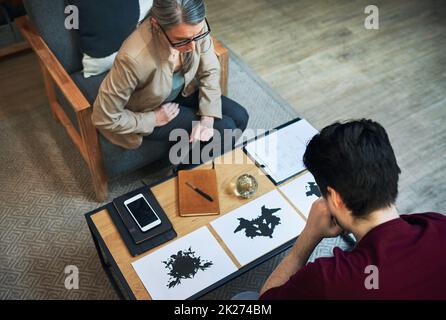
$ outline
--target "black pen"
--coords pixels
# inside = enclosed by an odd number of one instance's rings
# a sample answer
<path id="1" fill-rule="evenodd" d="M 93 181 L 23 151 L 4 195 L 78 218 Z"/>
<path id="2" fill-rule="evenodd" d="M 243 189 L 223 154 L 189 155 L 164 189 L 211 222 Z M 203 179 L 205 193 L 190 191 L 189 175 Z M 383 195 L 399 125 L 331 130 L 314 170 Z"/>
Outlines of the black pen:
<path id="1" fill-rule="evenodd" d="M 195 191 L 199 194 L 205 198 L 209 201 L 213 202 L 213 198 L 209 195 L 193 185 L 188 182 L 186 182 L 186 185 L 193 189 Z"/>

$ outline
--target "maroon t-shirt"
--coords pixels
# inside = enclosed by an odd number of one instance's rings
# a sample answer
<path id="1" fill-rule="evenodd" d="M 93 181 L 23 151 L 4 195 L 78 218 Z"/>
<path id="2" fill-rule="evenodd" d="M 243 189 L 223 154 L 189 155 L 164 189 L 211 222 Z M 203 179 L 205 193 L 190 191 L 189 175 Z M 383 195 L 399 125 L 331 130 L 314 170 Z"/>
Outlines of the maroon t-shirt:
<path id="1" fill-rule="evenodd" d="M 334 257 L 317 259 L 314 263 L 310 263 L 296 273 L 282 286 L 270 289 L 261 296 L 261 300 L 276 299 L 446 299 L 446 217 L 437 213 L 426 213 L 422 214 L 402 215 L 398 218 L 377 226 L 366 234 L 351 252 L 345 252 L 338 248 L 334 248 Z"/>

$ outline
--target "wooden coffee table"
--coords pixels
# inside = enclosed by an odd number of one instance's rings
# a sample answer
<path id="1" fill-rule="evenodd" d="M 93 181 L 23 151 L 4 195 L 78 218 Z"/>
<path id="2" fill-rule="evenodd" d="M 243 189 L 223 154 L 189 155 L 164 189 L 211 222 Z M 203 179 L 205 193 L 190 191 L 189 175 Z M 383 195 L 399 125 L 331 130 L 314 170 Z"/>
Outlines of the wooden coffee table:
<path id="1" fill-rule="evenodd" d="M 196 230 L 201 227 L 209 225 L 211 221 L 229 212 L 266 193 L 277 188 L 260 170 L 240 148 L 232 151 L 216 159 L 215 169 L 216 169 L 220 201 L 221 214 L 217 216 L 185 217 L 180 217 L 178 213 L 177 180 L 176 176 L 170 177 L 148 188 L 150 188 L 172 223 L 178 235 L 176 239 Z M 150 295 L 139 278 L 131 263 L 163 246 L 160 246 L 148 251 L 141 255 L 134 257 L 130 254 L 111 218 L 106 206 L 85 215 L 90 229 L 103 267 L 121 298 L 140 299 L 151 299 Z M 251 263 L 242 267 L 235 259 L 212 228 L 209 228 L 238 268 L 237 272 L 202 291 L 198 295 L 203 295 L 209 292 L 287 249 L 294 243 L 294 239 L 277 248 L 273 251 Z M 249 173 L 258 179 L 259 187 L 258 191 L 253 198 L 247 200 L 237 197 L 234 192 L 236 178 L 245 173 Z M 205 164 L 195 169 L 209 168 L 212 164 Z"/>

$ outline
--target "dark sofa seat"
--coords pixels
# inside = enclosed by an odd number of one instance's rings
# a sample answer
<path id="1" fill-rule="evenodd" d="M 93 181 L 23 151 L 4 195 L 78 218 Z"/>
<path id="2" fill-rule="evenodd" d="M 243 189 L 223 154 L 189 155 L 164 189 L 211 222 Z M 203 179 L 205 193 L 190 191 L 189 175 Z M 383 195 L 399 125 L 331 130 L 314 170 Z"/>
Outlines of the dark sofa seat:
<path id="1" fill-rule="evenodd" d="M 168 156 L 169 149 L 167 148 L 165 143 L 159 142 L 153 142 L 147 143 L 143 141 L 141 147 L 135 150 L 129 150 L 113 144 L 110 142 L 99 133 L 99 140 L 103 155 L 105 169 L 108 177 L 113 178 L 121 176 L 126 173 L 134 171 L 147 165 L 147 164 Z M 93 76 L 85 79 L 82 72 L 76 72 L 70 75 L 73 80 L 83 93 L 89 102 L 93 105 L 99 90 L 101 84 L 106 75 L 106 73 L 97 76 Z"/>
<path id="2" fill-rule="evenodd" d="M 80 71 L 72 73 L 70 76 L 79 88 L 90 103 L 92 106 L 99 91 L 100 86 L 107 73 L 87 78 L 84 78 L 83 73 Z"/>

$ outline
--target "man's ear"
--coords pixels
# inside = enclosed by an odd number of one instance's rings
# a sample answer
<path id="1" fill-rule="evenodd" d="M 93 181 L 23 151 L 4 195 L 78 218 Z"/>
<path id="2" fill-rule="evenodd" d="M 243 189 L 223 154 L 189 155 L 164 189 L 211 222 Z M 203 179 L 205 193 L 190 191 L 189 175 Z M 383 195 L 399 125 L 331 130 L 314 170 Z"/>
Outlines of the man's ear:
<path id="1" fill-rule="evenodd" d="M 345 207 L 345 205 L 339 193 L 334 189 L 329 186 L 327 186 L 327 195 L 328 197 L 331 201 L 333 206 L 337 209 L 344 209 Z"/>

